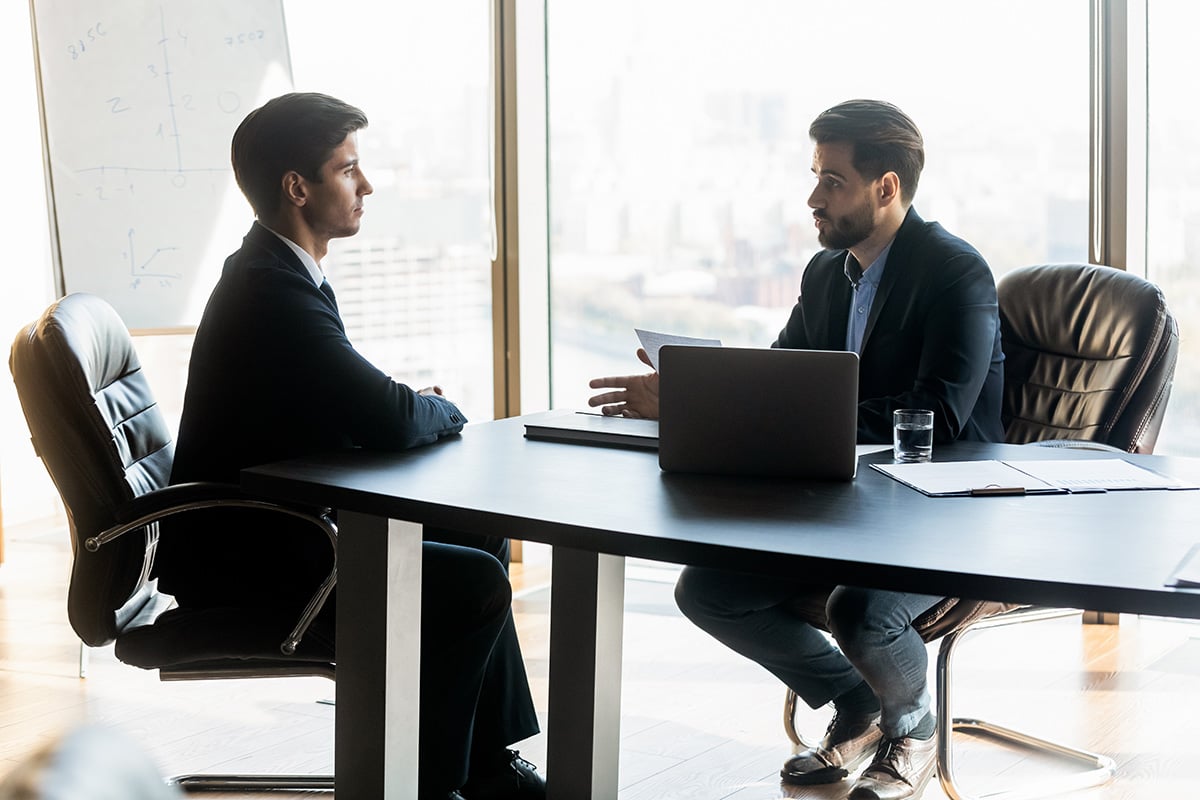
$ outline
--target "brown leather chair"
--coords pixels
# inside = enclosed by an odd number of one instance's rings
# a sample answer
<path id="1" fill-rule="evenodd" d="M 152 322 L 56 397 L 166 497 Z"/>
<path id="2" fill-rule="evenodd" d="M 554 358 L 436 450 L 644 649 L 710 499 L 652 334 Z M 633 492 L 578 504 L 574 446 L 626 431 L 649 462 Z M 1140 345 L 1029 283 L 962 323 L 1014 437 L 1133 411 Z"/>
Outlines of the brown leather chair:
<path id="1" fill-rule="evenodd" d="M 999 313 L 1005 362 L 1005 383 L 1002 416 L 1008 443 L 1148 453 L 1153 451 L 1166 409 L 1178 353 L 1178 329 L 1159 288 L 1137 276 L 1110 268 L 1091 265 L 1064 264 L 1023 267 L 1008 274 L 998 284 Z M 952 657 L 961 639 L 974 630 L 1077 614 L 1076 610 L 1024 607 L 992 602 L 948 598 L 913 622 L 925 642 L 941 639 L 936 670 L 938 721 L 938 773 L 943 789 L 952 800 L 972 797 L 960 787 L 953 770 L 952 734 L 956 730 L 980 733 L 1014 744 L 1070 759 L 1086 769 L 1037 785 L 987 794 L 989 798 L 1050 796 L 1107 782 L 1116 768 L 1110 758 L 1038 738 L 982 720 L 951 716 Z M 785 728 L 797 752 L 807 746 L 796 732 L 794 721 L 797 699 L 789 690 L 785 704 Z"/>
<path id="2" fill-rule="evenodd" d="M 10 367 L 35 448 L 59 491 L 69 519 L 73 556 L 67 611 L 72 628 L 87 646 L 113 644 L 117 659 L 143 669 L 158 669 L 161 680 L 335 675 L 333 643 L 305 633 L 333 588 L 336 572 L 326 578 L 303 613 L 287 619 L 242 608 L 191 610 L 172 608 L 172 598 L 159 593 L 150 578 L 160 519 L 204 508 L 260 508 L 309 521 L 336 545 L 336 529 L 326 510 L 285 507 L 244 495 L 237 486 L 201 483 L 168 486 L 173 452 L 171 437 L 140 366 L 129 333 L 115 311 L 99 297 L 74 293 L 55 303 L 16 336 L 10 355 Z M 282 776 L 190 775 L 169 779 L 187 789 L 333 789 L 333 776 L 286 775 Z"/>

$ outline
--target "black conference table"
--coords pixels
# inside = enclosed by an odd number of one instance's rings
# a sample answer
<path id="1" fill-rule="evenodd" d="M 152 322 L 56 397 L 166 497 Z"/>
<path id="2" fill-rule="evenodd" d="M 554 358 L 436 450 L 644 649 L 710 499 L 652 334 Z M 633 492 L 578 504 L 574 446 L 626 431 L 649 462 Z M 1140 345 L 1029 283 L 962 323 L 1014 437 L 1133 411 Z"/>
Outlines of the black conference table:
<path id="1" fill-rule="evenodd" d="M 522 418 L 478 424 L 434 445 L 400 453 L 356 451 L 265 465 L 242 472 L 242 487 L 256 495 L 338 508 L 339 524 L 335 773 L 341 800 L 416 797 L 420 579 L 420 533 L 424 525 L 544 542 L 553 545 L 546 775 L 550 800 L 616 799 L 620 700 L 624 559 L 630 557 L 779 574 L 816 573 L 838 582 L 889 589 L 1058 606 L 1200 618 L 1200 591 L 1162 585 L 1185 554 L 1200 538 L 1200 491 L 1135 491 L 1048 496 L 927 497 L 866 466 L 873 461 L 890 463 L 890 451 L 862 457 L 854 482 L 772 480 L 661 473 L 654 452 L 525 440 Z M 935 448 L 934 461 L 1103 457 L 1102 453 L 960 442 Z M 1200 460 L 1139 456 L 1130 459 L 1181 479 L 1200 482 Z"/>

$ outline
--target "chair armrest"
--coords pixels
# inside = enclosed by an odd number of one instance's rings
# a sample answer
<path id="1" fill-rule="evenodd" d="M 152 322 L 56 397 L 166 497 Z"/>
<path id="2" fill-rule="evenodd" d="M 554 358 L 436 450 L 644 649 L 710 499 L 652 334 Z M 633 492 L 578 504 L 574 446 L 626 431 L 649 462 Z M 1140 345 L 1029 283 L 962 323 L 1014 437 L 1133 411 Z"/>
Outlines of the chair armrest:
<path id="1" fill-rule="evenodd" d="M 263 510 L 283 514 L 309 522 L 326 534 L 334 554 L 334 566 L 304 610 L 298 622 L 280 648 L 284 655 L 293 655 L 301 639 L 331 594 L 336 583 L 337 526 L 330 517 L 331 509 L 325 508 L 288 506 L 247 495 L 237 485 L 212 482 L 192 482 L 170 486 L 140 495 L 118 507 L 114 515 L 118 524 L 86 539 L 83 546 L 90 552 L 96 552 L 104 545 L 131 531 L 138 530 L 162 519 L 196 510 L 216 508 L 239 508 Z"/>
<path id="2" fill-rule="evenodd" d="M 118 507 L 114 514 L 117 524 L 84 541 L 84 546 L 91 552 L 127 533 L 168 517 L 197 510 L 222 507 L 260 509 L 284 514 L 308 521 L 325 531 L 336 551 L 336 527 L 328 517 L 330 511 L 326 508 L 288 506 L 247 495 L 237 485 L 211 482 L 193 482 L 174 485 L 140 495 Z"/>

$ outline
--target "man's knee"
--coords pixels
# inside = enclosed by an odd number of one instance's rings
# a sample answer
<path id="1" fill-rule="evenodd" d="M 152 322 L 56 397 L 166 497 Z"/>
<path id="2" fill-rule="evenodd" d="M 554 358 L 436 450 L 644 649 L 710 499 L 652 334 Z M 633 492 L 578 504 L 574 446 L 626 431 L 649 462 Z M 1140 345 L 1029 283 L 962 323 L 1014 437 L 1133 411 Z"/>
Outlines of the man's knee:
<path id="1" fill-rule="evenodd" d="M 440 613 L 483 621 L 502 618 L 507 615 L 511 604 L 511 586 L 503 566 L 493 555 L 471 548 L 427 542 L 424 547 L 423 602 L 431 604 Z"/>
<path id="2" fill-rule="evenodd" d="M 839 586 L 831 593 L 827 602 L 826 613 L 830 631 L 842 646 L 852 645 L 865 636 L 877 637 L 881 632 L 894 627 L 893 610 L 880 602 L 882 595 L 879 591 L 855 587 Z"/>
<path id="3" fill-rule="evenodd" d="M 726 620 L 739 618 L 770 603 L 766 603 L 759 595 L 758 576 L 728 571 L 690 566 L 684 568 L 675 586 L 675 599 L 678 606 L 687 618 L 703 628 L 705 620 Z"/>
<path id="4" fill-rule="evenodd" d="M 714 595 L 715 573 L 711 570 L 690 566 L 683 569 L 676 583 L 674 591 L 675 602 L 685 617 L 697 624 L 702 620 L 711 617 L 715 612 L 712 602 Z"/>
<path id="5" fill-rule="evenodd" d="M 464 559 L 464 583 L 474 598 L 481 615 L 488 618 L 506 616 L 511 606 L 512 593 L 510 581 L 503 564 L 494 556 L 481 552 L 469 551 L 470 557 Z"/>

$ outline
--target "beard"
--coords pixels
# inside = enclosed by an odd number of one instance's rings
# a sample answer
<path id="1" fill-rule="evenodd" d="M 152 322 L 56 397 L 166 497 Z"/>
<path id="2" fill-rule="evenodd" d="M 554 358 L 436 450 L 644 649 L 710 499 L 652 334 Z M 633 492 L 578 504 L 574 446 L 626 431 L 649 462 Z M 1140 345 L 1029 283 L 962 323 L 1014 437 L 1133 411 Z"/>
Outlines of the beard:
<path id="1" fill-rule="evenodd" d="M 875 228 L 873 210 L 867 203 L 849 214 L 835 218 L 814 212 L 814 216 L 830 223 L 824 228 L 818 230 L 818 240 L 822 247 L 832 250 L 848 249 L 862 242 L 872 234 Z"/>

